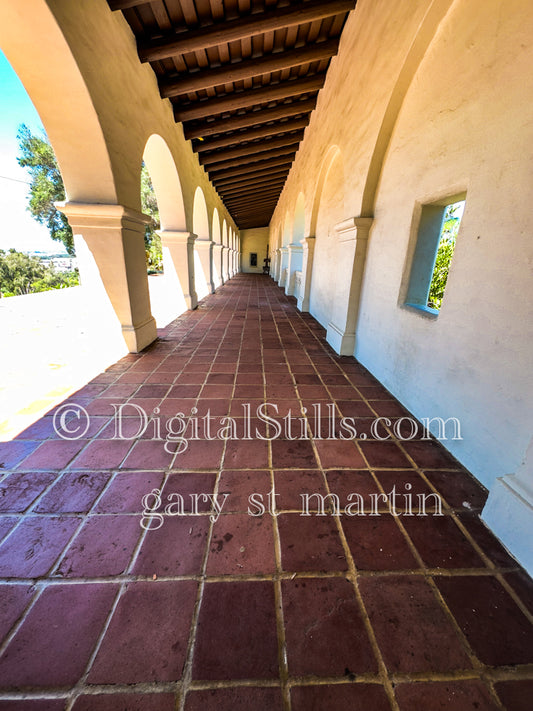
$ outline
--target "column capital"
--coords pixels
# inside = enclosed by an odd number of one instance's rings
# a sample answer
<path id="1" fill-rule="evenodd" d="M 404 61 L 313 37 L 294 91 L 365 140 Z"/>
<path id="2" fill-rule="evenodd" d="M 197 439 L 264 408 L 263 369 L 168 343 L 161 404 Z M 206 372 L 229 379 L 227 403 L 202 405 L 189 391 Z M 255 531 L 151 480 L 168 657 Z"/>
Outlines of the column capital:
<path id="1" fill-rule="evenodd" d="M 302 247 L 301 244 L 295 243 L 290 243 L 287 248 L 289 252 L 298 252 L 302 251 Z"/>
<path id="2" fill-rule="evenodd" d="M 197 240 L 197 235 L 193 233 L 185 231 L 163 230 L 158 230 L 157 233 L 166 244 L 172 244 L 176 245 L 183 244 L 192 244 L 194 245 Z"/>
<path id="3" fill-rule="evenodd" d="M 146 225 L 152 223 L 152 218 L 145 214 L 119 204 L 97 204 L 64 201 L 55 203 L 55 207 L 67 217 L 73 229 L 86 227 L 93 228 L 108 229 L 125 227 L 125 228 L 141 230 Z"/>
<path id="4" fill-rule="evenodd" d="M 212 240 L 204 239 L 199 239 L 197 237 L 194 243 L 195 248 L 199 248 L 206 249 L 213 248 L 214 244 Z"/>
<path id="5" fill-rule="evenodd" d="M 373 222 L 373 217 L 351 217 L 336 224 L 334 228 L 339 241 L 348 241 L 358 239 L 367 239 Z"/>

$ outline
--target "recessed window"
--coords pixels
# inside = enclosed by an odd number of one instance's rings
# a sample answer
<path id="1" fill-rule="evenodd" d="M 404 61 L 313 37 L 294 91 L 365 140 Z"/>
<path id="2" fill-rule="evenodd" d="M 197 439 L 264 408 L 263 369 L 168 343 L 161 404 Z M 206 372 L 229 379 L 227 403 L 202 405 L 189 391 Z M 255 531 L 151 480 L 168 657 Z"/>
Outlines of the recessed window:
<path id="1" fill-rule="evenodd" d="M 406 305 L 414 307 L 436 315 L 441 307 L 451 262 L 461 221 L 465 206 L 464 198 L 422 206 L 417 240 L 413 258 L 406 300 Z"/>
<path id="2" fill-rule="evenodd" d="M 257 267 L 257 253 L 250 253 L 250 267 Z"/>

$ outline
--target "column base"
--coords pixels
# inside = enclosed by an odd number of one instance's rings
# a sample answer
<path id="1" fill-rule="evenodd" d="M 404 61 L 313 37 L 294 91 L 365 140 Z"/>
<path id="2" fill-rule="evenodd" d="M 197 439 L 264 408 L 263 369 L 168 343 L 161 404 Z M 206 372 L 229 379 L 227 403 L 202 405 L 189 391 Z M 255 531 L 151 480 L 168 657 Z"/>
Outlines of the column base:
<path id="1" fill-rule="evenodd" d="M 338 355 L 353 356 L 355 349 L 355 333 L 347 333 L 343 331 L 334 324 L 330 322 L 328 325 L 326 339 Z"/>
<path id="2" fill-rule="evenodd" d="M 157 329 L 155 319 L 152 317 L 139 326 L 122 326 L 122 335 L 130 353 L 139 353 L 157 338 Z"/>
<path id="3" fill-rule="evenodd" d="M 528 531 L 533 531 L 533 492 L 527 488 L 517 479 L 516 475 L 512 474 L 497 479 L 490 493 L 482 513 L 482 519 L 508 550 L 526 570 L 533 578 L 533 549 Z"/>

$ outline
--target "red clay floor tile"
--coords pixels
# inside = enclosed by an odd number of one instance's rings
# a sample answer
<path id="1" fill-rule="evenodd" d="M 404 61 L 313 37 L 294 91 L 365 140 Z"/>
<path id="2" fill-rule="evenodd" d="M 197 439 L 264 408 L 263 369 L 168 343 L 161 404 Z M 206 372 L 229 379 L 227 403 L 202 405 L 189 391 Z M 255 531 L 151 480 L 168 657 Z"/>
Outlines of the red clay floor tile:
<path id="1" fill-rule="evenodd" d="M 503 703 L 506 709 L 510 711 L 530 711 L 533 697 L 533 679 L 525 680 L 508 681 L 496 682 L 495 687 L 498 696 Z"/>
<path id="2" fill-rule="evenodd" d="M 336 524 L 335 517 L 329 515 L 323 516 L 314 515 L 306 516 L 295 514 L 281 514 L 277 520 L 281 542 L 281 555 L 283 570 L 290 572 L 317 571 L 326 572 L 347 570 L 348 566 Z"/>
<path id="3" fill-rule="evenodd" d="M 281 690 L 277 688 L 246 687 L 223 688 L 188 692 L 185 704 L 185 711 L 282 711 L 283 707 Z"/>
<path id="4" fill-rule="evenodd" d="M 86 473 L 67 472 L 61 475 L 48 492 L 34 505 L 32 510 L 37 513 L 84 513 L 89 511 L 112 475 L 106 472 Z"/>
<path id="5" fill-rule="evenodd" d="M 416 515 L 412 517 L 402 516 L 402 523 L 426 566 L 430 568 L 485 568 L 484 562 L 455 523 L 451 516 L 420 516 Z"/>
<path id="6" fill-rule="evenodd" d="M 27 516 L 19 525 L 0 545 L 0 577 L 9 577 L 32 578 L 45 575 L 50 569 L 65 547 L 79 525 L 80 519 L 72 517 L 49 517 Z"/>
<path id="7" fill-rule="evenodd" d="M 526 664 L 533 664 L 533 637 L 530 624 L 524 614 L 497 580 L 493 577 L 483 576 L 460 576 L 447 578 L 442 577 L 436 578 L 436 583 L 446 602 L 477 657 L 485 664 L 495 666 Z"/>
<path id="8" fill-rule="evenodd" d="M 401 576 L 390 576 L 383 578 L 364 578 L 359 581 L 360 591 L 388 671 L 405 673 L 434 671 L 441 672 L 465 669 L 471 669 L 471 664 L 458 636 L 426 581 L 417 577 Z"/>
<path id="9" fill-rule="evenodd" d="M 93 470 L 118 468 L 132 446 L 132 441 L 128 440 L 110 439 L 111 440 L 97 439 L 89 444 L 76 458 L 70 465 L 69 469 L 86 469 Z"/>
<path id="10" fill-rule="evenodd" d="M 281 469 L 288 468 L 297 468 L 301 469 L 314 468 L 318 468 L 318 465 L 313 448 L 310 441 L 302 440 L 297 440 L 293 441 L 281 439 L 275 439 L 271 442 L 272 452 L 272 459 L 273 467 Z"/>
<path id="11" fill-rule="evenodd" d="M 365 627 L 352 584 L 347 580 L 340 578 L 321 579 L 306 578 L 282 581 L 282 592 L 289 675 L 294 676 L 316 675 L 326 677 L 342 677 L 346 675 L 377 672 L 378 666 Z"/>
<path id="12" fill-rule="evenodd" d="M 76 701 L 73 707 L 73 711 L 117 711 L 123 709 L 129 711 L 175 711 L 175 695 L 167 693 L 149 693 L 111 694 L 107 694 L 81 695 Z"/>
<path id="13" fill-rule="evenodd" d="M 38 447 L 42 443 L 39 441 L 32 441 L 15 440 L 8 442 L 0 442 L 0 472 L 13 468 Z"/>
<path id="14" fill-rule="evenodd" d="M 195 680 L 263 679 L 277 679 L 279 674 L 274 589 L 272 582 L 250 581 L 209 583 L 205 585 L 198 623 L 198 629 L 194 654 L 192 675 Z"/>
<path id="15" fill-rule="evenodd" d="M 342 516 L 342 525 L 356 568 L 363 570 L 391 570 L 418 569 L 418 563 L 399 527 L 395 518 L 389 514 L 381 514 L 377 516 L 351 517 L 346 515 Z"/>
<path id="16" fill-rule="evenodd" d="M 128 472 L 120 471 L 116 475 L 94 508 L 92 513 L 140 513 L 144 510 L 143 497 L 153 489 L 159 488 L 163 480 L 163 472 Z"/>
<path id="17" fill-rule="evenodd" d="M 316 511 L 321 504 L 321 499 L 312 495 L 318 494 L 322 497 L 326 497 L 327 492 L 322 472 L 315 470 L 282 470 L 274 473 L 275 480 L 276 510 L 294 510 L 298 512 L 302 512 L 305 501 L 309 500 L 309 510 Z"/>
<path id="18" fill-rule="evenodd" d="M 262 516 L 253 517 L 247 514 L 235 514 L 221 515 L 213 528 L 206 571 L 206 575 L 215 576 L 219 575 L 272 574 L 276 571 L 272 517 L 268 513 Z"/>
<path id="19" fill-rule="evenodd" d="M 45 472 L 40 473 L 38 472 L 16 472 L 9 475 L 2 480 L 0 484 L 0 512 L 22 512 L 26 510 L 38 496 L 40 496 L 55 479 L 56 474 Z"/>
<path id="20" fill-rule="evenodd" d="M 310 686 L 294 686 L 291 690 L 291 711 L 324 711 L 328 709 L 336 711 L 391 711 L 392 708 L 382 685 L 357 683 L 358 684 L 345 684 Z"/>
<path id="21" fill-rule="evenodd" d="M 49 687 L 74 685 L 82 675 L 111 608 L 117 589 L 115 585 L 82 584 L 78 585 L 55 585 L 44 590 L 0 659 L 0 689 L 22 689 L 26 687 Z"/>
<path id="22" fill-rule="evenodd" d="M 111 516 L 94 516 L 89 518 L 69 547 L 64 558 L 59 565 L 56 574 L 66 578 L 79 577 L 103 577 L 123 574 L 128 566 L 136 545 L 141 535 L 140 516 L 109 515 Z"/>
<path id="23" fill-rule="evenodd" d="M 153 530 L 148 530 L 142 543 L 132 570 L 133 575 L 146 576 L 152 578 L 155 574 L 157 578 L 171 576 L 200 575 L 202 569 L 209 528 L 209 518 L 205 516 L 187 516 L 165 517 L 160 528 L 155 528 L 156 523 L 151 524 L 145 519 L 146 525 L 154 526 Z"/>
<path id="24" fill-rule="evenodd" d="M 491 696 L 489 690 L 479 681 L 473 680 L 465 681 L 404 683 L 400 684 L 395 688 L 395 694 L 401 711 L 411 711 L 415 709 L 424 709 L 424 711 L 445 711 L 449 709 L 455 711 L 497 711 L 499 707 Z M 519 711 L 513 707 L 511 711 Z"/>
<path id="25" fill-rule="evenodd" d="M 2 602 L 0 609 L 0 642 L 2 641 L 29 604 L 35 591 L 30 585 L 0 585 L 0 598 Z"/>
<path id="26" fill-rule="evenodd" d="M 19 465 L 19 469 L 23 468 L 29 470 L 60 470 L 66 467 L 71 460 L 76 456 L 87 443 L 86 440 L 67 441 L 65 440 L 50 440 L 45 442 L 22 462 L 23 466 Z"/>
<path id="27" fill-rule="evenodd" d="M 187 650 L 189 632 L 197 593 L 197 583 L 192 581 L 164 582 L 151 581 L 130 583 L 120 598 L 88 676 L 89 684 L 134 683 L 147 682 L 176 681 L 181 678 Z M 162 618 L 166 624 L 161 625 Z"/>
<path id="28" fill-rule="evenodd" d="M 221 501 L 224 494 L 228 494 L 224 507 L 224 512 L 239 512 L 244 513 L 248 512 L 251 503 L 250 498 L 256 495 L 256 500 L 262 502 L 267 502 L 267 498 L 272 489 L 272 485 L 269 471 L 256 470 L 248 471 L 240 471 L 224 470 L 221 474 L 218 489 L 218 494 Z M 256 510 L 253 506 L 251 510 Z"/>

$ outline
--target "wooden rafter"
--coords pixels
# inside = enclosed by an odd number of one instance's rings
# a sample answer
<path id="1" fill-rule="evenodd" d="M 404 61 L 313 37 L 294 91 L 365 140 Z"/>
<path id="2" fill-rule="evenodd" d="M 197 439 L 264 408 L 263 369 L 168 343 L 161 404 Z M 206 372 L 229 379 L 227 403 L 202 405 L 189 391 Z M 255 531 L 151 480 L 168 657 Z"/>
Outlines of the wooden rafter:
<path id="1" fill-rule="evenodd" d="M 329 59 L 337 54 L 339 39 L 335 38 L 301 48 L 277 52 L 254 59 L 248 59 L 210 69 L 204 69 L 188 73 L 179 79 L 163 81 L 160 85 L 160 93 L 163 98 L 168 98 L 184 94 L 212 88 L 222 85 L 244 80 L 325 59 Z"/>
<path id="2" fill-rule="evenodd" d="M 320 90 L 325 80 L 325 73 L 320 73 L 303 79 L 293 79 L 269 86 L 265 88 L 254 89 L 228 94 L 218 98 L 208 99 L 183 106 L 179 104 L 175 106 L 174 113 L 175 120 L 182 122 L 193 120 L 250 107 L 273 101 L 280 100 Z"/>
<path id="3" fill-rule="evenodd" d="M 141 62 L 156 61 L 225 44 L 258 35 L 348 12 L 355 6 L 355 0 L 311 0 L 298 6 L 290 6 L 249 15 L 237 19 L 216 24 L 195 30 L 183 32 L 158 39 L 139 43 L 138 51 Z M 126 4 L 129 8 L 138 3 Z M 120 5 L 120 1 L 112 4 Z"/>
<path id="4" fill-rule="evenodd" d="M 245 175 L 249 173 L 255 173 L 259 171 L 267 170 L 273 167 L 283 166 L 291 164 L 294 158 L 295 152 L 267 160 L 256 162 L 247 166 L 239 166 L 232 169 L 228 169 L 222 170 L 210 175 L 214 179 L 228 177 L 235 177 Z"/>
<path id="5" fill-rule="evenodd" d="M 223 189 L 231 186 L 234 187 L 242 187 L 250 184 L 250 175 L 245 178 L 236 176 L 228 178 L 215 180 L 212 181 L 217 189 Z M 290 166 L 282 166 L 278 169 L 273 169 L 267 172 L 261 171 L 259 175 L 256 175 L 254 183 L 284 176 L 286 178 Z"/>
<path id="6" fill-rule="evenodd" d="M 283 174 L 275 176 L 269 177 L 259 180 L 254 181 L 253 185 L 251 185 L 244 180 L 244 185 L 235 185 L 219 186 L 218 191 L 220 195 L 224 195 L 237 194 L 242 191 L 267 188 L 271 186 L 283 186 L 286 179 L 286 174 Z"/>
<path id="7" fill-rule="evenodd" d="M 311 112 L 315 108 L 316 102 L 316 96 L 315 98 L 306 100 L 298 100 L 288 104 L 283 104 L 274 108 L 250 112 L 242 116 L 238 116 L 207 122 L 203 122 L 193 128 L 185 127 L 184 132 L 185 138 L 188 140 L 201 137 L 209 136 L 262 124 L 281 119 Z"/>
<path id="8" fill-rule="evenodd" d="M 146 0 L 108 0 L 108 3 L 112 11 L 122 10 L 132 8 L 146 3 Z"/>
<path id="9" fill-rule="evenodd" d="M 280 139 L 274 139 L 242 145 L 233 149 L 216 151 L 199 155 L 199 161 L 201 165 L 207 166 L 242 156 L 249 156 L 258 154 L 290 145 L 297 145 L 303 137 L 303 131 L 293 134 L 284 134 Z"/>
<path id="10" fill-rule="evenodd" d="M 310 116 L 290 120 L 270 125 L 261 126 L 257 128 L 241 132 L 204 142 L 200 142 L 192 146 L 194 151 L 202 152 L 236 144 L 243 142 L 273 135 L 277 135 L 304 128 L 309 124 Z"/>
<path id="11" fill-rule="evenodd" d="M 237 168 L 241 166 L 248 166 L 252 167 L 262 163 L 259 162 L 289 155 L 294 155 L 298 148 L 298 144 L 292 144 L 285 147 L 250 156 L 246 156 L 211 165 L 206 168 L 213 178 L 218 174 L 216 171 L 226 170 L 230 168 Z"/>

